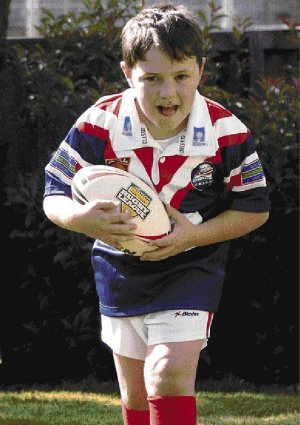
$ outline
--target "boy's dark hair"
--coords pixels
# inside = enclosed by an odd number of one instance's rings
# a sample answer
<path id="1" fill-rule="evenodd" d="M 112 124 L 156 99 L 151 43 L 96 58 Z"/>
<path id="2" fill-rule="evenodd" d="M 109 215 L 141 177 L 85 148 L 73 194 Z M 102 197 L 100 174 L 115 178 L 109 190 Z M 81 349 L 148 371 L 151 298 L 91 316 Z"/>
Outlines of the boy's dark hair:
<path id="1" fill-rule="evenodd" d="M 202 42 L 202 35 L 201 30 L 196 20 L 191 12 L 183 5 L 162 4 L 143 9 L 139 14 L 129 20 L 123 28 L 121 38 L 123 59 L 128 67 L 132 68 L 138 61 L 143 60 L 147 51 L 154 46 L 160 49 L 172 59 L 179 61 L 189 57 L 196 57 L 197 62 L 201 65 L 203 53 Z"/>

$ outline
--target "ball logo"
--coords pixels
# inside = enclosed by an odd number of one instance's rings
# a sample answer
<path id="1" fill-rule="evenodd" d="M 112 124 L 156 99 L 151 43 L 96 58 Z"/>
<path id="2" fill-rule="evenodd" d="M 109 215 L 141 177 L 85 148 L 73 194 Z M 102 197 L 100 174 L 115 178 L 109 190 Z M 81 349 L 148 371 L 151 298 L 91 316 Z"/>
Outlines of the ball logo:
<path id="1" fill-rule="evenodd" d="M 149 205 L 152 200 L 148 195 L 137 186 L 132 184 L 127 188 L 123 188 L 118 192 L 116 196 L 121 202 L 121 211 L 125 213 L 128 209 L 133 217 L 138 216 L 143 220 L 144 220 L 150 212 Z"/>

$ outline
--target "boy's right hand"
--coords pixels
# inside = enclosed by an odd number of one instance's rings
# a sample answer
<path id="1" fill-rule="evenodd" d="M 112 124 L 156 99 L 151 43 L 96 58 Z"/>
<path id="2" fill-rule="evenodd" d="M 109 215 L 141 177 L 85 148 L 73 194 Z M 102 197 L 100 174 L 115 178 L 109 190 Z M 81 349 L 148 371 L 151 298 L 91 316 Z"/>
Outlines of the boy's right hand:
<path id="1" fill-rule="evenodd" d="M 94 239 L 98 239 L 118 249 L 122 248 L 118 245 L 122 241 L 126 241 L 134 239 L 134 232 L 136 225 L 131 220 L 131 215 L 129 211 L 124 212 L 120 212 L 119 203 L 111 201 L 91 201 L 82 205 L 65 196 L 56 195 L 58 196 L 49 196 L 44 199 L 44 211 L 48 218 L 57 225 L 69 230 L 84 234 Z"/>
<path id="2" fill-rule="evenodd" d="M 119 242 L 126 241 L 134 239 L 134 231 L 137 226 L 131 220 L 132 217 L 129 211 L 124 212 L 120 212 L 119 203 L 110 201 L 91 201 L 81 206 L 80 211 L 74 216 L 73 220 L 75 224 L 74 230 L 84 234 L 95 239 L 99 239 L 105 243 L 120 249 Z"/>

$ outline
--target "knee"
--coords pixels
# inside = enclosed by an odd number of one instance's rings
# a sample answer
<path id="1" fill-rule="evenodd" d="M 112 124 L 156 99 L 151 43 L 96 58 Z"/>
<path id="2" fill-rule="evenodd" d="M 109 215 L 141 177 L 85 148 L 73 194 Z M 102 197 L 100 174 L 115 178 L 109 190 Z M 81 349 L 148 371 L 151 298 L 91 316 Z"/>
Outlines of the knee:
<path id="1" fill-rule="evenodd" d="M 140 388 L 133 388 L 125 390 L 124 389 L 121 391 L 121 395 L 122 403 L 128 408 L 136 410 L 147 410 L 148 408 L 147 394 L 145 390 L 143 390 Z"/>
<path id="2" fill-rule="evenodd" d="M 189 368 L 186 364 L 178 363 L 170 361 L 166 356 L 154 362 L 149 362 L 145 367 L 145 379 L 148 396 L 155 396 L 159 395 L 163 396 L 178 395 L 186 395 L 194 392 L 194 381 Z"/>

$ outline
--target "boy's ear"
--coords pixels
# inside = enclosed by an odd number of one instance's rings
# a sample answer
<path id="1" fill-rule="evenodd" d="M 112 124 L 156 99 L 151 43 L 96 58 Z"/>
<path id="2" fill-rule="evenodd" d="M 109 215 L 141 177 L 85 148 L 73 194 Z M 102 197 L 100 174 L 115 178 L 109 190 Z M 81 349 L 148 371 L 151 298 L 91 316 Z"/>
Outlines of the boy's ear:
<path id="1" fill-rule="evenodd" d="M 130 87 L 132 87 L 132 83 L 131 78 L 132 75 L 131 68 L 130 68 L 126 65 L 125 61 L 121 61 L 120 64 L 120 66 Z"/>
<path id="2" fill-rule="evenodd" d="M 200 79 L 201 79 L 204 69 L 206 61 L 206 58 L 204 57 L 202 57 L 202 62 L 199 69 L 200 75 Z"/>

